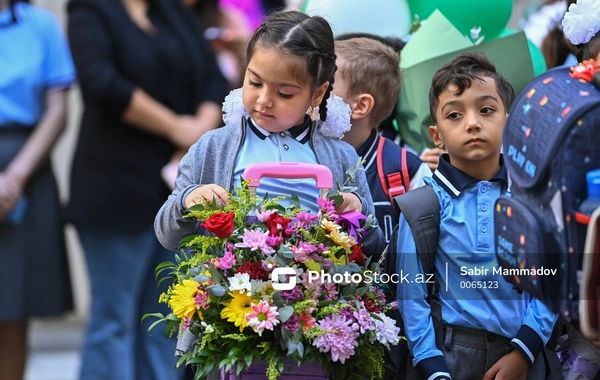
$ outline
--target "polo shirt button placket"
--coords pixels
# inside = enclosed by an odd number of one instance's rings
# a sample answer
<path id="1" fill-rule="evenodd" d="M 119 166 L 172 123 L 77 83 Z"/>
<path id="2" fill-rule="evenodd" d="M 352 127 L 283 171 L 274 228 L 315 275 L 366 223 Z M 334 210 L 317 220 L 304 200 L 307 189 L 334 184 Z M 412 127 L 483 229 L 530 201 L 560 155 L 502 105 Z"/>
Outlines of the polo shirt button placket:
<path id="1" fill-rule="evenodd" d="M 287 150 L 285 151 L 289 150 L 289 146 L 286 144 L 283 145 L 284 150 Z"/>
<path id="2" fill-rule="evenodd" d="M 281 138 L 285 138 L 286 136 L 284 132 L 280 132 L 280 136 Z"/>

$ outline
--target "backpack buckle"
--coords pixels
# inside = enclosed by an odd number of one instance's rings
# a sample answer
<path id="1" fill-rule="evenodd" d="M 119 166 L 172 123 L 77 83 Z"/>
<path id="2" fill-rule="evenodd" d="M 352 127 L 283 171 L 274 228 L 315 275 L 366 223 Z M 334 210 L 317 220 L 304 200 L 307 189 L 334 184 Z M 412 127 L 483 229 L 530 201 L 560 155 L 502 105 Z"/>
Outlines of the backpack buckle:
<path id="1" fill-rule="evenodd" d="M 406 192 L 404 186 L 398 186 L 396 187 L 390 187 L 389 192 L 389 197 L 392 199 L 399 195 L 403 194 Z"/>

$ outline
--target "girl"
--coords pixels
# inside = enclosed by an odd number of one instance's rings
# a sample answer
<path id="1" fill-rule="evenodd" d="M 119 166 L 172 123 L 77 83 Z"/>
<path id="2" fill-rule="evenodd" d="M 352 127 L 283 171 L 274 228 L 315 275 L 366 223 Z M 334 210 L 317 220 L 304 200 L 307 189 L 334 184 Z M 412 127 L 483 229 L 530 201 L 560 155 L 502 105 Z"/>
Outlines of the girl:
<path id="1" fill-rule="evenodd" d="M 75 79 L 75 72 L 68 47 L 57 19 L 46 11 L 16 0 L 0 0 L 0 286 L 3 290 L 0 297 L 0 376 L 2 380 L 22 380 L 24 371 L 27 349 L 27 322 L 30 317 L 58 316 L 71 308 L 72 302 L 63 230 L 59 212 L 60 208 L 57 185 L 53 174 L 49 155 L 66 124 L 66 106 L 68 89 Z"/>
<path id="2" fill-rule="evenodd" d="M 181 239 L 196 232 L 197 222 L 182 218 L 185 209 L 205 200 L 210 201 L 214 198 L 226 205 L 229 200 L 227 192 L 240 184 L 240 176 L 249 164 L 261 162 L 296 161 L 324 164 L 332 170 L 335 182 L 344 183 L 346 170 L 353 168 L 358 158 L 353 148 L 339 139 L 341 135 L 339 128 L 349 130 L 349 110 L 343 107 L 345 118 L 340 115 L 340 109 L 330 102 L 331 114 L 327 113 L 328 107 L 327 100 L 331 92 L 336 68 L 335 61 L 333 33 L 329 25 L 323 18 L 316 16 L 311 17 L 300 12 L 291 11 L 274 13 L 256 30 L 247 47 L 247 62 L 243 88 L 232 92 L 223 105 L 225 128 L 205 133 L 182 160 L 174 191 L 160 210 L 155 221 L 155 231 L 161 243 L 167 248 L 176 249 Z M 290 187 L 301 200 L 303 206 L 316 210 L 317 191 L 312 180 L 287 180 L 267 178 L 260 182 L 259 196 L 267 192 L 272 196 L 283 194 L 290 195 Z M 359 171 L 356 179 L 357 193 L 343 194 L 344 201 L 336 211 L 358 210 L 365 214 L 373 214 L 374 210 L 364 171 Z M 365 252 L 380 254 L 384 244 L 381 229 L 373 228 L 367 235 L 364 242 Z M 314 123 L 306 113 L 311 107 L 319 107 L 319 119 Z"/>
<path id="3" fill-rule="evenodd" d="M 578 0 L 575 4 L 571 4 L 562 22 L 565 37 L 577 48 L 577 60 L 580 62 L 590 59 L 594 59 L 600 63 L 600 3 L 595 0 Z"/>

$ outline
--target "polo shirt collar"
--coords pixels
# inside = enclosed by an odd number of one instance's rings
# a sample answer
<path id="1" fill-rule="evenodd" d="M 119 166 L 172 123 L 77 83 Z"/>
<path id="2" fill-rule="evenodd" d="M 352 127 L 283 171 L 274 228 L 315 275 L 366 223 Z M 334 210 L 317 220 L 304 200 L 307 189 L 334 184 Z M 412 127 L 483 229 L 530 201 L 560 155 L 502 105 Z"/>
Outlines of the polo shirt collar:
<path id="1" fill-rule="evenodd" d="M 440 156 L 439 164 L 433 175 L 433 179 L 449 194 L 454 198 L 458 197 L 464 188 L 481 181 L 469 175 L 451 165 L 448 154 L 444 154 Z M 500 169 L 490 181 L 502 181 L 508 185 L 509 181 L 506 167 L 503 163 L 503 157 L 501 154 L 500 159 Z"/>
<path id="2" fill-rule="evenodd" d="M 288 130 L 291 135 L 300 143 L 304 144 L 310 140 L 310 130 L 313 123 L 309 115 L 305 115 L 305 118 L 302 124 L 293 127 Z M 262 140 L 263 140 L 270 136 L 272 133 L 257 125 L 253 122 L 251 118 L 248 118 L 248 124 L 253 132 Z"/>
<path id="3" fill-rule="evenodd" d="M 369 168 L 375 157 L 377 152 L 377 147 L 379 138 L 381 138 L 376 129 L 373 129 L 370 135 L 366 141 L 357 149 L 357 155 L 362 158 L 365 163 L 365 170 Z"/>

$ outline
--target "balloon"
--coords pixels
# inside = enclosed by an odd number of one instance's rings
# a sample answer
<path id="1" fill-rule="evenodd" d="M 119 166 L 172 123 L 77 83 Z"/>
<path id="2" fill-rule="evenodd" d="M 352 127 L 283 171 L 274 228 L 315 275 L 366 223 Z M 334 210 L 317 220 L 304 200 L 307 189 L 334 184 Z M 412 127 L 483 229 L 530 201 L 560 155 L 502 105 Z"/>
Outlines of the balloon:
<path id="1" fill-rule="evenodd" d="M 530 40 L 528 40 L 529 49 L 532 63 L 533 67 L 534 75 L 537 76 L 541 74 L 547 70 L 547 67 L 545 59 L 542 53 L 538 47 Z M 498 34 L 496 38 L 499 38 L 511 35 L 518 32 L 512 29 L 505 28 Z"/>
<path id="2" fill-rule="evenodd" d="M 470 29 L 477 26 L 482 26 L 481 35 L 485 35 L 487 40 L 494 38 L 504 29 L 508 22 L 512 12 L 513 0 L 408 0 L 412 17 L 416 14 L 423 20 L 427 18 L 435 9 L 439 9 L 450 22 L 463 34 L 470 35 Z"/>
<path id="3" fill-rule="evenodd" d="M 410 32 L 411 19 L 408 5 L 406 0 L 377 0 L 376 6 L 364 0 L 306 0 L 300 10 L 310 15 L 318 15 L 324 17 L 331 25 L 335 36 L 348 33 L 367 33 L 381 36 L 401 38 Z"/>

